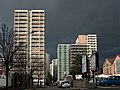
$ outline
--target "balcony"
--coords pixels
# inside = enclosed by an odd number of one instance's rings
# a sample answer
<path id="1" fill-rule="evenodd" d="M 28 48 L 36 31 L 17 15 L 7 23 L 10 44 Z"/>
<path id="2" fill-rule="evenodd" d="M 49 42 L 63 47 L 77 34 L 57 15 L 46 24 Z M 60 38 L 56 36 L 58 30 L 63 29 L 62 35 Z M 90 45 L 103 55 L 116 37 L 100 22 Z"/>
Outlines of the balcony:
<path id="1" fill-rule="evenodd" d="M 28 17 L 19 17 L 19 19 L 28 19 Z"/>
<path id="2" fill-rule="evenodd" d="M 32 19 L 38 19 L 39 21 L 40 17 L 32 17 Z"/>

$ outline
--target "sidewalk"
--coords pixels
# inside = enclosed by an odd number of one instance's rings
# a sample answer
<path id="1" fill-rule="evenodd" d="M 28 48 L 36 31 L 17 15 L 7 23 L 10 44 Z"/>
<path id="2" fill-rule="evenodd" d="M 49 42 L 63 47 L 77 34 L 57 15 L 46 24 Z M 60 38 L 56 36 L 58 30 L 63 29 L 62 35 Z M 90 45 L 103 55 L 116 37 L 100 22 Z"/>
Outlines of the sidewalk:
<path id="1" fill-rule="evenodd" d="M 78 88 L 74 87 L 68 88 L 62 88 L 52 87 L 46 88 L 40 87 L 42 88 L 37 88 L 33 89 L 35 88 L 25 89 L 23 90 L 90 90 L 87 88 Z"/>
<path id="2" fill-rule="evenodd" d="M 67 88 L 67 90 L 88 90 L 88 88 L 79 88 L 74 87 L 70 88 Z"/>
<path id="3" fill-rule="evenodd" d="M 24 88 L 20 87 L 7 87 L 9 88 L 4 87 L 0 87 L 0 90 L 24 90 Z"/>

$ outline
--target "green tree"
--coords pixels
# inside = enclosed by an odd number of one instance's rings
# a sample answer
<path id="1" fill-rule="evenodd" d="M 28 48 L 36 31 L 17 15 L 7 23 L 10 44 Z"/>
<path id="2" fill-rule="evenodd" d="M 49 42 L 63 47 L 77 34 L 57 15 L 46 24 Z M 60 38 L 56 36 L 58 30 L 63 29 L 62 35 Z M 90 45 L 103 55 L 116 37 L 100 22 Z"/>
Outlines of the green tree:
<path id="1" fill-rule="evenodd" d="M 80 54 L 76 55 L 75 59 L 72 63 L 72 66 L 70 68 L 70 75 L 73 75 L 74 80 L 75 79 L 75 75 L 80 74 L 82 74 L 82 55 L 78 55 Z"/>

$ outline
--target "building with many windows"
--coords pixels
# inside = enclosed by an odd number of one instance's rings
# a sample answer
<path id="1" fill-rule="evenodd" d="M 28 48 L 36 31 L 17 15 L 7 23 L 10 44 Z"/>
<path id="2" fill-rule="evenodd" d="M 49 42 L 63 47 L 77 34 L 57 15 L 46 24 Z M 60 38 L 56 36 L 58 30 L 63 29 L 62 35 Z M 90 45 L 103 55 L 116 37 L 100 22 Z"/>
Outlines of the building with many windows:
<path id="1" fill-rule="evenodd" d="M 14 15 L 14 47 L 16 50 L 18 47 L 20 48 L 14 56 L 14 61 L 16 66 L 14 66 L 14 68 L 16 71 L 20 71 L 19 69 L 24 67 L 24 71 L 23 72 L 27 73 L 31 73 L 33 78 L 34 78 L 33 81 L 34 84 L 38 84 L 38 82 L 41 82 L 44 86 L 44 70 L 45 52 L 45 11 L 43 10 L 15 10 Z"/>
<path id="2" fill-rule="evenodd" d="M 58 54 L 57 56 L 58 58 L 58 80 L 61 80 L 65 78 L 65 76 L 69 74 L 69 50 L 70 44 L 59 44 L 58 47 L 58 52 L 57 50 Z"/>
<path id="3" fill-rule="evenodd" d="M 77 54 L 78 55 L 82 55 L 80 56 L 85 55 L 90 56 L 92 53 L 91 48 L 89 44 L 72 44 L 71 43 L 69 52 L 70 56 L 69 54 L 70 58 L 70 68 L 72 65 L 72 63 L 75 59 Z"/>
<path id="4" fill-rule="evenodd" d="M 91 68 L 92 66 L 91 65 L 92 65 L 91 63 L 93 63 L 91 62 L 91 55 L 92 55 L 92 53 L 97 52 L 97 35 L 96 34 L 85 34 L 85 35 L 79 35 L 78 38 L 76 39 L 76 44 L 86 44 L 89 48 L 88 48 L 89 50 L 87 50 L 88 51 L 90 50 L 89 54 L 87 54 L 89 59 L 89 68 L 91 73 Z M 99 62 L 99 61 L 98 61 Z M 91 74 L 92 74 L 92 73 Z"/>
<path id="5" fill-rule="evenodd" d="M 95 34 L 87 34 L 85 35 L 79 35 L 77 39 L 76 40 L 76 44 L 89 44 L 91 47 L 92 51 L 97 51 L 97 35 Z"/>

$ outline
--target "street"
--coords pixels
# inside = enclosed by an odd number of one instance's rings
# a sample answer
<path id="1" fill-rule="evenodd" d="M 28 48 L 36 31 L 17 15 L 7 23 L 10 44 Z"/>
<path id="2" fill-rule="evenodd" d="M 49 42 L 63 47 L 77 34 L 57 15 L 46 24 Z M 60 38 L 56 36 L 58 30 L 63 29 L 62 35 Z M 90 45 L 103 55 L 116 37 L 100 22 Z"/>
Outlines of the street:
<path id="1" fill-rule="evenodd" d="M 78 88 L 74 87 L 66 88 L 59 88 L 55 86 L 51 86 L 53 87 L 44 87 L 34 88 L 24 89 L 20 87 L 13 87 L 6 89 L 9 90 L 120 90 L 120 85 L 119 87 L 113 86 L 105 87 L 99 86 L 96 88 Z M 4 88 L 0 88 L 0 90 L 7 90 Z"/>
<path id="2" fill-rule="evenodd" d="M 55 86 L 53 87 L 49 87 L 39 88 L 25 89 L 23 90 L 120 90 L 120 86 L 118 87 L 114 86 L 104 87 L 99 86 L 99 87 L 92 89 L 94 88 L 89 89 L 91 88 L 78 88 L 74 87 L 66 88 L 59 88 Z"/>

